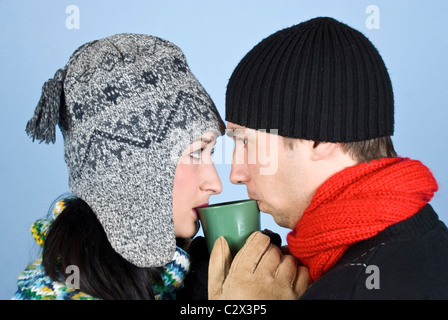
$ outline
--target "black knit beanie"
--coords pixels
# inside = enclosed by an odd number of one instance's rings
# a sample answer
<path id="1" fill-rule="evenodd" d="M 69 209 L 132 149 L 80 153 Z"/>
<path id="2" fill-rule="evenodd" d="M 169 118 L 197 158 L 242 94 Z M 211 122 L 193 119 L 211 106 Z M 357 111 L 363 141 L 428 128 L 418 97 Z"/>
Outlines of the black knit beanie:
<path id="1" fill-rule="evenodd" d="M 375 47 L 364 35 L 350 27 L 331 18 L 316 18 L 277 32 L 263 40 L 246 55 L 235 69 L 228 83 L 226 98 L 226 120 L 253 129 L 265 129 L 270 133 L 275 128 L 281 136 L 331 142 L 349 142 L 365 140 L 392 135 L 394 128 L 394 106 L 392 85 L 385 64 Z"/>

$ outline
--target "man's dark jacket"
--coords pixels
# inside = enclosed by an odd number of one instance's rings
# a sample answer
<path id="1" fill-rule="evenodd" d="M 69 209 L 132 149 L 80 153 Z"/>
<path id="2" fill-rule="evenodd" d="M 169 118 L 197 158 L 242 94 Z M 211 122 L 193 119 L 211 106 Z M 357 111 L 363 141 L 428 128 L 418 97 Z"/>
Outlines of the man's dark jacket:
<path id="1" fill-rule="evenodd" d="M 387 228 L 375 236 L 354 245 L 346 251 L 337 264 L 311 285 L 301 298 L 302 300 L 317 299 L 448 299 L 448 231 L 444 223 L 439 220 L 431 205 L 426 205 L 423 209 L 413 216 Z"/>

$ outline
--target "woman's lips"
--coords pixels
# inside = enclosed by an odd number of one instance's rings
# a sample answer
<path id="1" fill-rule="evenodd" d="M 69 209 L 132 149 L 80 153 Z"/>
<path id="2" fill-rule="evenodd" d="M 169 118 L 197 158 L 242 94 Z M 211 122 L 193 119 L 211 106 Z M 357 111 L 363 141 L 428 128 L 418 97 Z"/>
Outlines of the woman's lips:
<path id="1" fill-rule="evenodd" d="M 197 211 L 196 208 L 201 208 L 206 207 L 210 204 L 208 203 L 204 203 L 206 204 L 203 204 L 192 209 L 193 213 L 194 213 L 197 219 L 199 219 L 199 216 Z"/>

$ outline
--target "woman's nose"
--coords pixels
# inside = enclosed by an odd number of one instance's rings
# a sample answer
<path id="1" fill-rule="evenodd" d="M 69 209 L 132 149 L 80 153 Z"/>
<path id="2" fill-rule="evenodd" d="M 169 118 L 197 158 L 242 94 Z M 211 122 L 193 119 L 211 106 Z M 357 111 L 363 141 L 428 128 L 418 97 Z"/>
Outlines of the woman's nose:
<path id="1" fill-rule="evenodd" d="M 201 185 L 201 190 L 204 191 L 210 192 L 210 194 L 218 194 L 222 192 L 222 184 L 218 174 L 216 168 L 212 162 L 211 164 L 207 164 L 205 169 L 203 173 L 204 179 L 202 184 Z"/>

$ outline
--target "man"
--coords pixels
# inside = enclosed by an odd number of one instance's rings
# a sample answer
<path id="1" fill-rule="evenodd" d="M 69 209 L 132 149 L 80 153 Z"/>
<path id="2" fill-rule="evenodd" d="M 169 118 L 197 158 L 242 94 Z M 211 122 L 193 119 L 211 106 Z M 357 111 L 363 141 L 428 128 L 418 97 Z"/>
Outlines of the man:
<path id="1" fill-rule="evenodd" d="M 225 240 L 219 238 L 210 258 L 209 279 L 209 295 L 211 299 L 241 298 L 308 299 L 448 299 L 448 230 L 428 203 L 438 187 L 430 171 L 419 161 L 397 157 L 390 138 L 394 129 L 394 102 L 391 82 L 383 60 L 371 42 L 359 32 L 331 18 L 316 18 L 276 33 L 263 40 L 244 57 L 233 73 L 228 84 L 226 102 L 226 117 L 230 134 L 235 140 L 234 160 L 230 176 L 231 183 L 246 185 L 249 197 L 256 200 L 261 210 L 272 215 L 277 224 L 292 229 L 287 238 L 289 252 L 303 265 L 308 267 L 313 284 L 307 289 L 307 275 L 303 268 L 298 269 L 289 256 L 276 249 L 262 233 L 253 234 L 232 263 Z M 277 170 L 270 174 L 261 174 L 260 154 L 268 154 L 273 145 L 269 137 L 277 134 Z"/>

